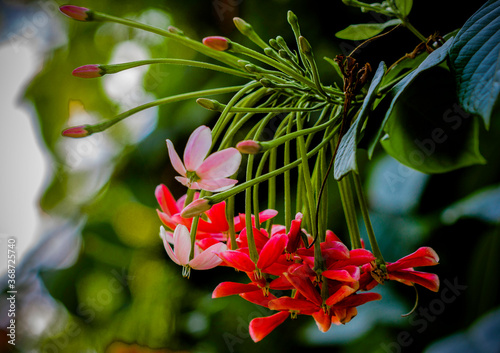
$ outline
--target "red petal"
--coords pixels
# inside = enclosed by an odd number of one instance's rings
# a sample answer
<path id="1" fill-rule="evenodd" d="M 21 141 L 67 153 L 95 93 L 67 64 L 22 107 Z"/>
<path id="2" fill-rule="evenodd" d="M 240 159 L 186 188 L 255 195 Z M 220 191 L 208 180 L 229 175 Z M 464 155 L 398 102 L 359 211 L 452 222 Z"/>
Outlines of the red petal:
<path id="1" fill-rule="evenodd" d="M 262 232 L 257 229 L 258 228 L 253 227 L 253 233 L 254 239 L 257 249 L 262 249 L 267 242 L 269 241 L 269 237 Z M 238 246 L 241 248 L 246 247 L 248 247 L 247 232 L 246 228 L 244 228 L 237 239 Z"/>
<path id="2" fill-rule="evenodd" d="M 411 285 L 411 283 L 406 283 L 409 282 L 416 283 L 421 285 L 426 288 L 434 292 L 438 292 L 440 284 L 439 277 L 435 274 L 429 273 L 410 270 L 401 270 L 397 271 L 390 272 L 388 278 L 391 280 L 397 280 L 408 285 Z"/>
<path id="3" fill-rule="evenodd" d="M 257 291 L 248 292 L 240 294 L 240 298 L 241 297 L 246 300 L 257 305 L 260 305 L 265 307 L 268 308 L 269 304 L 269 302 L 277 298 L 273 295 L 269 293 L 266 297 L 261 289 Z"/>
<path id="4" fill-rule="evenodd" d="M 356 291 L 355 290 L 355 289 L 346 285 L 340 287 L 337 291 L 326 300 L 325 304 L 329 306 L 332 306 L 336 304 Z"/>
<path id="5" fill-rule="evenodd" d="M 439 258 L 437 254 L 432 248 L 428 247 L 421 247 L 415 252 L 400 259 L 394 263 L 388 265 L 387 267 L 388 271 L 392 271 L 401 269 L 417 267 L 437 265 L 439 261 Z"/>
<path id="6" fill-rule="evenodd" d="M 286 249 L 288 253 L 294 253 L 297 249 L 300 243 L 301 237 L 300 239 L 301 224 L 302 220 L 301 217 L 296 218 L 296 219 L 291 222 L 290 230 L 288 234 L 288 241 Z"/>
<path id="7" fill-rule="evenodd" d="M 336 241 L 341 242 L 341 240 L 337 237 L 333 231 L 329 230 L 327 230 L 325 240 L 328 242 L 332 241 Z"/>
<path id="8" fill-rule="evenodd" d="M 360 276 L 360 272 L 359 267 L 355 266 L 348 266 L 343 269 L 335 270 L 331 270 L 323 271 L 321 274 L 327 278 L 343 282 L 355 282 L 359 280 Z"/>
<path id="9" fill-rule="evenodd" d="M 288 239 L 286 234 L 279 234 L 270 238 L 268 242 L 264 245 L 259 255 L 259 258 L 257 263 L 257 267 L 262 270 L 271 265 L 276 261 L 283 252 L 285 248 Z"/>
<path id="10" fill-rule="evenodd" d="M 222 282 L 215 288 L 212 294 L 212 298 L 218 298 L 233 295 L 254 291 L 260 291 L 260 288 L 256 285 L 252 283 L 247 284 L 232 282 Z"/>
<path id="11" fill-rule="evenodd" d="M 155 195 L 160 206 L 163 212 L 169 216 L 173 216 L 172 215 L 180 212 L 180 210 L 177 206 L 176 202 L 168 187 L 163 184 L 161 184 L 156 187 L 155 191 Z"/>
<path id="12" fill-rule="evenodd" d="M 347 297 L 335 305 L 336 308 L 349 307 L 353 307 L 361 305 L 370 301 L 379 300 L 383 297 L 378 293 L 368 292 L 370 293 L 363 293 L 353 294 Z"/>
<path id="13" fill-rule="evenodd" d="M 321 307 L 308 300 L 302 299 L 296 299 L 284 296 L 273 300 L 269 301 L 268 305 L 269 309 L 273 310 L 288 311 L 292 310 L 297 311 L 303 314 L 311 314 L 319 309 Z"/>
<path id="14" fill-rule="evenodd" d="M 207 211 L 204 213 L 209 217 L 210 223 L 200 218 L 198 226 L 198 230 L 202 232 L 213 233 L 218 233 L 225 232 L 229 230 L 229 226 L 226 217 L 225 209 L 226 207 L 224 200 L 223 202 L 214 205 Z"/>
<path id="15" fill-rule="evenodd" d="M 218 254 L 219 257 L 229 266 L 244 272 L 251 272 L 255 270 L 255 265 L 248 255 L 236 250 L 228 250 Z"/>
<path id="16" fill-rule="evenodd" d="M 274 330 L 278 326 L 285 321 L 288 316 L 288 312 L 280 312 L 275 314 L 268 317 L 256 318 L 251 321 L 249 327 L 249 332 L 251 337 L 254 342 L 257 342 L 261 340 Z"/>
<path id="17" fill-rule="evenodd" d="M 320 309 L 320 310 L 316 312 L 312 315 L 317 324 L 318 328 L 321 332 L 326 332 L 330 329 L 332 321 L 331 319 L 331 315 L 325 313 L 323 309 Z"/>
<path id="18" fill-rule="evenodd" d="M 284 274 L 286 277 L 295 288 L 306 298 L 321 307 L 322 301 L 321 296 L 308 277 L 301 277 L 286 273 Z"/>

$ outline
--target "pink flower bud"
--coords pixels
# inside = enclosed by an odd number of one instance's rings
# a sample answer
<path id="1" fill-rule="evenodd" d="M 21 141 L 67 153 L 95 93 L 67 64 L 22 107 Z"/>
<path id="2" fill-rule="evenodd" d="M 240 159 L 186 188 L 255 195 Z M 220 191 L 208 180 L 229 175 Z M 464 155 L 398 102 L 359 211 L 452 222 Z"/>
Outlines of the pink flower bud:
<path id="1" fill-rule="evenodd" d="M 87 8 L 71 5 L 65 5 L 60 7 L 60 11 L 67 16 L 76 20 L 83 21 L 90 21 L 89 15 L 91 11 Z"/>
<path id="2" fill-rule="evenodd" d="M 62 135 L 66 137 L 79 138 L 88 136 L 92 133 L 88 130 L 88 125 L 80 125 L 82 126 L 77 126 L 68 128 L 62 131 Z"/>
<path id="3" fill-rule="evenodd" d="M 258 142 L 251 140 L 246 140 L 238 143 L 236 146 L 239 152 L 246 154 L 256 154 L 260 152 L 261 148 L 261 147 Z"/>
<path id="4" fill-rule="evenodd" d="M 104 72 L 103 71 L 100 67 L 100 65 L 94 64 L 90 64 L 92 65 L 87 65 L 81 66 L 73 70 L 72 74 L 76 77 L 85 78 L 95 78 L 103 76 Z"/>
<path id="5" fill-rule="evenodd" d="M 205 37 L 203 40 L 203 44 L 215 50 L 222 51 L 228 50 L 230 46 L 229 41 L 227 38 L 219 36 L 212 36 L 210 37 Z"/>
<path id="6" fill-rule="evenodd" d="M 201 198 L 196 200 L 192 202 L 184 208 L 181 212 L 181 217 L 186 218 L 191 218 L 199 215 L 204 212 L 209 210 L 212 206 L 209 202 L 209 200 Z"/>

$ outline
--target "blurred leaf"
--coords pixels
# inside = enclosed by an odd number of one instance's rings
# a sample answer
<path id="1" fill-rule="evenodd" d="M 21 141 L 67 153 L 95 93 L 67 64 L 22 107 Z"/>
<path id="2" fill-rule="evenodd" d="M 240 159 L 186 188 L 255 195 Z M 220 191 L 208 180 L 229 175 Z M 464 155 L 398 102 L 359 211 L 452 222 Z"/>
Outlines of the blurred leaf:
<path id="1" fill-rule="evenodd" d="M 500 40 L 498 34 L 500 30 L 500 0 L 489 0 L 467 21 L 457 35 L 450 50 L 450 58 L 451 66 L 454 71 L 458 87 L 458 94 L 461 104 L 468 113 L 481 116 L 486 126 L 490 124 L 491 115 L 500 94 Z"/>
<path id="2" fill-rule="evenodd" d="M 486 162 L 479 152 L 479 132 L 477 119 L 466 117 L 460 118 L 460 124 L 454 124 L 453 107 L 457 107 L 456 99 L 453 88 L 453 81 L 449 71 L 441 67 L 437 67 L 426 71 L 413 81 L 412 85 L 398 95 L 396 103 L 392 105 L 388 113 L 390 117 L 385 127 L 387 136 L 382 139 L 381 144 L 390 155 L 405 165 L 424 173 L 442 173 L 474 164 L 482 164 Z"/>
<path id="3" fill-rule="evenodd" d="M 342 39 L 353 40 L 363 40 L 371 38 L 377 35 L 382 32 L 385 28 L 398 25 L 402 23 L 400 19 L 393 19 L 383 23 L 371 23 L 351 25 L 335 34 L 338 38 Z"/>
<path id="4" fill-rule="evenodd" d="M 351 171 L 358 172 L 358 168 L 356 158 L 357 144 L 359 140 L 358 135 L 371 109 L 373 101 L 375 100 L 378 88 L 384 76 L 386 67 L 384 62 L 380 62 L 369 87 L 361 108 L 358 113 L 355 121 L 344 136 L 342 137 L 335 160 L 334 169 L 334 175 L 335 179 L 339 180 L 344 176 Z"/>
<path id="5" fill-rule="evenodd" d="M 442 221 L 448 224 L 455 223 L 459 218 L 466 217 L 473 217 L 491 223 L 500 223 L 500 185 L 494 185 L 481 189 L 461 200 L 455 203 L 444 210 L 441 216 Z"/>

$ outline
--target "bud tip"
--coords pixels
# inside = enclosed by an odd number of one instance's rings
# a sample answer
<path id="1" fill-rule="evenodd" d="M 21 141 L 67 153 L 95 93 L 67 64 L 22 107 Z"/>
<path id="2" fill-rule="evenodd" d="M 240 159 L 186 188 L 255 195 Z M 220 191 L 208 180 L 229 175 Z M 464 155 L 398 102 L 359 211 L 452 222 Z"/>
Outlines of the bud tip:
<path id="1" fill-rule="evenodd" d="M 219 36 L 212 36 L 210 37 L 205 37 L 203 40 L 203 44 L 208 47 L 219 51 L 224 51 L 229 49 L 229 41 L 227 38 Z"/>
<path id="2" fill-rule="evenodd" d="M 87 8 L 71 5 L 64 5 L 59 8 L 61 12 L 67 16 L 76 20 L 83 21 L 88 21 L 89 19 L 89 13 L 91 11 Z"/>

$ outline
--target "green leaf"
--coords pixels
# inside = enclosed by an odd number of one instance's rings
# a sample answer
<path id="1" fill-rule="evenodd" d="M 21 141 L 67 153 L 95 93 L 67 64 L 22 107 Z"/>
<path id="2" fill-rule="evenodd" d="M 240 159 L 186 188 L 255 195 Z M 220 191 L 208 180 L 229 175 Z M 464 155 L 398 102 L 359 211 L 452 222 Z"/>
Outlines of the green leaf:
<path id="1" fill-rule="evenodd" d="M 356 119 L 342 139 L 340 143 L 334 164 L 334 176 L 336 180 L 340 180 L 344 176 L 351 171 L 358 172 L 356 153 L 359 133 L 371 109 L 372 104 L 376 96 L 377 91 L 385 73 L 386 67 L 384 62 L 380 62 L 369 87 L 362 106 L 359 111 Z"/>
<path id="2" fill-rule="evenodd" d="M 407 166 L 424 173 L 442 173 L 475 164 L 481 164 L 485 162 L 479 151 L 479 144 L 478 137 L 479 131 L 478 120 L 461 110 L 456 95 L 453 77 L 449 71 L 442 67 L 435 67 L 423 72 L 394 99 L 388 112 L 389 118 L 384 130 L 387 134 L 380 142 L 388 154 Z"/>
<path id="3" fill-rule="evenodd" d="M 379 104 L 376 109 L 377 117 L 368 121 L 366 129 L 370 131 L 369 135 L 370 135 L 367 148 L 370 159 L 378 142 L 384 133 L 384 128 L 399 97 L 412 82 L 423 72 L 442 63 L 446 59 L 452 40 L 449 40 L 441 47 L 430 53 L 420 65 L 397 84 L 393 88 L 389 93 Z"/>
<path id="4" fill-rule="evenodd" d="M 393 19 L 383 23 L 372 23 L 351 25 L 335 34 L 338 38 L 342 39 L 353 40 L 363 40 L 368 39 L 377 35 L 382 32 L 385 28 L 398 25 L 402 23 L 400 19 Z"/>
<path id="5" fill-rule="evenodd" d="M 456 78 L 460 103 L 468 113 L 481 116 L 487 128 L 489 125 L 492 113 L 500 93 L 500 0 L 490 0 L 479 9 L 465 24 L 456 37 L 450 50 L 450 62 Z"/>
<path id="6" fill-rule="evenodd" d="M 413 2 L 413 0 L 395 0 L 395 3 L 398 10 L 402 17 L 404 18 L 408 16 L 412 8 Z"/>

